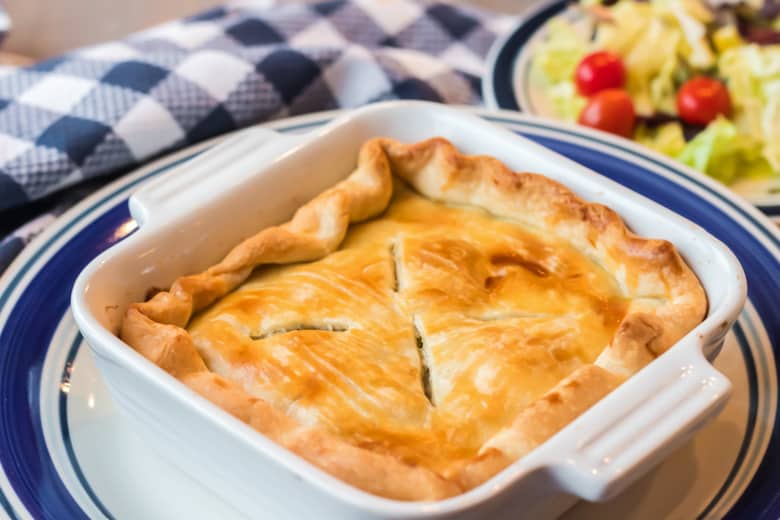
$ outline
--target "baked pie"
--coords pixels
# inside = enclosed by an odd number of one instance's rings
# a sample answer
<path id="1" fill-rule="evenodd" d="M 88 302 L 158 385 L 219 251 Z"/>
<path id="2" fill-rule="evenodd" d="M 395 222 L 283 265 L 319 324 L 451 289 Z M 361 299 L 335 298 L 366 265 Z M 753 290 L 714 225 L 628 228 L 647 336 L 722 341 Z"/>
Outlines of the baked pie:
<path id="1" fill-rule="evenodd" d="M 513 173 L 493 157 L 463 155 L 441 137 L 409 145 L 379 137 L 363 144 L 353 174 L 298 209 L 291 221 L 264 229 L 236 246 L 222 261 L 201 273 L 178 278 L 169 289 L 128 307 L 120 333 L 123 340 L 183 383 L 266 436 L 337 478 L 371 493 L 399 500 L 435 500 L 455 495 L 475 487 L 539 445 L 676 342 L 704 318 L 708 303 L 699 281 L 669 242 L 638 237 L 608 207 L 583 201 L 563 185 L 535 173 Z"/>

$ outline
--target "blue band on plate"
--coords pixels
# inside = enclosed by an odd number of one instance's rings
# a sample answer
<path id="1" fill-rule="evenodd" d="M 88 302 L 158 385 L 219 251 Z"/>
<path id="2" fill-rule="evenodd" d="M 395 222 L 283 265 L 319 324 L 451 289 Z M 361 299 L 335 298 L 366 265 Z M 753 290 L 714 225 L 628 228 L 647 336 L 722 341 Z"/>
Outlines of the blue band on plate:
<path id="1" fill-rule="evenodd" d="M 75 452 L 70 435 L 70 429 L 67 414 L 67 402 L 70 392 L 60 391 L 58 404 L 60 431 L 65 448 L 72 467 L 80 483 L 87 494 L 95 505 L 108 520 L 115 520 L 115 517 L 102 502 L 94 491 L 84 474 Z M 70 372 L 83 339 L 82 333 L 77 333 L 70 347 L 65 361 L 61 381 L 70 383 Z"/>

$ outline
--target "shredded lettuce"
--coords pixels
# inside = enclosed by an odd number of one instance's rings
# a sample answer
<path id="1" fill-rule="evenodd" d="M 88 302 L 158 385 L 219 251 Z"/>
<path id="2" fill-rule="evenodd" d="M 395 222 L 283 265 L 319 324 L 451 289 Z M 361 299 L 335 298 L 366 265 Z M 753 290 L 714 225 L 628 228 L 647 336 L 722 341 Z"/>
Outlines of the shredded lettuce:
<path id="1" fill-rule="evenodd" d="M 699 0 L 667 0 L 663 2 L 675 17 L 679 27 L 683 34 L 685 45 L 681 46 L 683 57 L 694 67 L 704 69 L 711 67 L 715 61 L 715 55 L 708 41 L 706 24 L 712 22 L 712 14 Z"/>
<path id="2" fill-rule="evenodd" d="M 712 52 L 706 39 L 698 33 L 705 30 L 704 21 L 698 21 L 706 12 L 694 7 L 699 3 L 674 0 L 656 0 L 648 3 L 621 1 L 608 9 L 613 22 L 598 25 L 595 41 L 596 48 L 609 50 L 621 56 L 628 72 L 627 89 L 639 114 L 648 115 L 658 112 L 675 113 L 676 73 L 681 67 L 681 61 L 684 56 L 693 54 L 691 42 L 695 43 L 698 49 L 695 53 L 697 60 L 712 65 Z"/>
<path id="3" fill-rule="evenodd" d="M 612 19 L 609 23 L 598 23 L 593 43 L 588 41 L 588 35 L 562 17 L 552 19 L 547 26 L 546 38 L 535 51 L 531 74 L 541 78 L 545 88 L 555 87 L 559 96 L 566 91 L 576 92 L 573 83 L 574 72 L 581 59 L 592 49 L 608 50 L 621 56 L 627 71 L 626 88 L 631 96 L 637 113 L 648 116 L 657 112 L 676 113 L 675 97 L 683 58 L 688 55 L 699 66 L 708 67 L 714 65 L 714 55 L 707 38 L 705 24 L 711 21 L 711 13 L 701 5 L 700 0 L 654 0 L 647 2 L 621 0 L 613 6 L 600 8 Z M 565 101 L 561 96 L 553 100 L 558 116 L 570 120 L 577 119 L 572 108 L 585 105 L 583 100 Z M 572 83 L 572 87 L 563 87 L 562 83 Z M 593 2 L 580 3 L 586 7 Z"/>
<path id="4" fill-rule="evenodd" d="M 605 49 L 618 54 L 624 57 L 629 55 L 635 47 L 644 47 L 638 44 L 648 27 L 648 22 L 655 22 L 652 5 L 648 3 L 628 2 L 619 2 L 613 6 L 608 8 L 610 22 L 598 24 L 595 37 L 596 48 Z"/>
<path id="5" fill-rule="evenodd" d="M 686 144 L 681 123 L 671 122 L 655 128 L 639 124 L 634 136 L 637 141 L 727 183 L 743 178 L 757 178 L 771 175 L 780 176 L 780 45 L 751 45 L 741 34 L 733 19 L 718 13 L 702 0 L 620 0 L 608 6 L 597 0 L 580 0 L 580 6 L 593 15 L 584 17 L 594 24 L 593 40 L 578 22 L 573 23 L 558 17 L 549 23 L 546 39 L 537 47 L 532 65 L 532 77 L 542 77 L 542 88 L 556 117 L 575 122 L 587 100 L 578 94 L 574 81 L 574 70 L 585 55 L 595 50 L 607 50 L 620 56 L 627 70 L 626 89 L 631 97 L 637 114 L 651 118 L 660 113 L 676 115 L 676 97 L 680 86 L 694 75 L 716 76 L 726 82 L 733 108 L 731 119 L 719 118 Z M 745 2 L 731 1 L 727 9 L 744 9 L 751 6 Z M 780 30 L 780 16 L 770 23 Z M 759 0 L 752 0 L 752 9 L 758 9 Z"/>
<path id="6" fill-rule="evenodd" d="M 734 120 L 736 126 L 742 134 L 753 137 L 762 141 L 761 151 L 764 157 L 775 170 L 780 172 L 780 45 L 770 46 L 761 46 L 752 44 L 725 50 L 718 59 L 718 72 L 721 77 L 728 78 L 728 88 L 735 111 Z"/>
<path id="7" fill-rule="evenodd" d="M 736 27 L 732 25 L 728 25 L 715 30 L 712 36 L 712 39 L 717 51 L 722 52 L 730 48 L 739 47 L 745 43 Z"/>
<path id="8" fill-rule="evenodd" d="M 677 159 L 697 170 L 728 184 L 741 177 L 749 177 L 753 178 L 770 176 L 774 173 L 766 158 L 761 155 L 761 142 L 739 132 L 735 124 L 722 117 L 720 117 L 711 123 L 682 149 L 677 155 Z"/>
<path id="9" fill-rule="evenodd" d="M 635 140 L 640 143 L 668 156 L 675 157 L 686 147 L 686 141 L 683 132 L 682 126 L 676 122 L 672 122 L 653 129 L 649 128 L 643 125 L 639 126 L 635 133 Z"/>
<path id="10" fill-rule="evenodd" d="M 557 117 L 570 121 L 575 121 L 586 103 L 586 99 L 578 95 L 574 80 L 575 69 L 584 56 L 588 53 L 589 43 L 573 25 L 564 19 L 555 17 L 548 25 L 547 38 L 539 45 L 534 54 L 531 73 L 534 78 L 541 78 L 542 85 L 550 99 Z"/>
<path id="11" fill-rule="evenodd" d="M 676 113 L 676 81 L 679 79 L 677 74 L 681 69 L 676 56 L 672 55 L 667 58 L 662 65 L 655 76 L 648 81 L 649 89 L 647 93 L 649 97 L 650 105 L 653 112 Z"/>
<path id="12" fill-rule="evenodd" d="M 576 87 L 572 81 L 565 81 L 551 87 L 547 93 L 551 99 L 553 108 L 559 117 L 567 121 L 576 121 L 579 115 L 587 103 L 587 100 L 576 92 Z"/>
<path id="13" fill-rule="evenodd" d="M 573 25 L 564 19 L 555 17 L 547 26 L 547 38 L 540 45 L 536 51 L 532 66 L 539 70 L 549 86 L 567 81 L 572 81 L 576 67 L 588 51 L 588 41 L 581 36 Z"/>

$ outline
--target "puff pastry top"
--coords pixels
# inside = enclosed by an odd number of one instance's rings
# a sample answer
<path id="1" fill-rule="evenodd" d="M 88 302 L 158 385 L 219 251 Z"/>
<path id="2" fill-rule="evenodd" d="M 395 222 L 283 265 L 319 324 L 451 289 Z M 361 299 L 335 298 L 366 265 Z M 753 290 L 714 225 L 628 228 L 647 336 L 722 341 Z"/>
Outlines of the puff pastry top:
<path id="1" fill-rule="evenodd" d="M 537 174 L 514 174 L 492 158 L 462 156 L 442 138 L 409 145 L 378 138 L 364 144 L 355 173 L 302 207 L 289 223 L 263 230 L 236 247 L 223 261 L 203 273 L 179 278 L 170 289 L 128 309 L 121 333 L 124 340 L 186 384 L 269 437 L 337 477 L 370 492 L 398 500 L 442 499 L 474 487 L 534 448 L 679 339 L 704 317 L 707 302 L 699 282 L 668 242 L 635 237 L 611 209 L 580 200 L 566 188 Z"/>

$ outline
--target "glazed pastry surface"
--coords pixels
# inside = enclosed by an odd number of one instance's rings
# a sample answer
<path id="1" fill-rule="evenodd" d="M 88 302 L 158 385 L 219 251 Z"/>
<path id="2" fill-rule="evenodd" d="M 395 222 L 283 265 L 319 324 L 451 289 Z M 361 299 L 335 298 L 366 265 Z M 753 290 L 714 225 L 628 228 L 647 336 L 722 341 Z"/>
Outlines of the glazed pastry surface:
<path id="1" fill-rule="evenodd" d="M 609 342 L 628 306 L 614 279 L 601 268 L 562 240 L 543 236 L 516 223 L 494 218 L 481 209 L 449 206 L 423 198 L 398 182 L 388 209 L 380 218 L 351 227 L 338 251 L 318 261 L 257 270 L 244 284 L 193 320 L 188 329 L 209 369 L 241 385 L 250 394 L 268 401 L 303 423 L 320 425 L 356 444 L 392 454 L 445 473 L 453 462 L 475 456 L 483 444 L 522 410 L 578 367 L 593 362 Z"/>
<path id="2" fill-rule="evenodd" d="M 195 392 L 281 446 L 342 481 L 379 496 L 400 500 L 439 500 L 473 489 L 537 447 L 690 332 L 704 317 L 708 303 L 701 284 L 670 242 L 635 235 L 611 208 L 583 200 L 566 187 L 539 174 L 513 172 L 493 157 L 464 155 L 441 137 L 410 144 L 378 137 L 362 144 L 353 173 L 299 208 L 288 222 L 262 229 L 233 248 L 221 261 L 199 273 L 183 274 L 166 289 L 128 307 L 119 334 L 123 341 Z"/>

